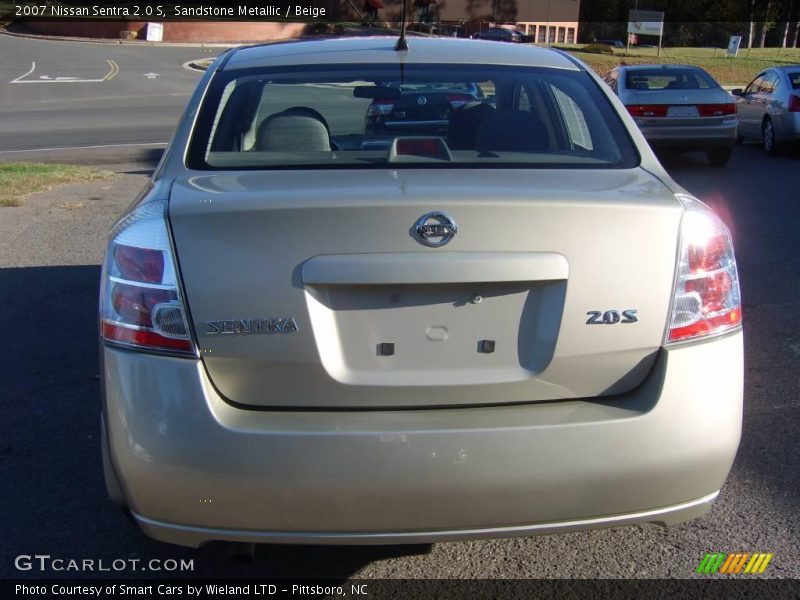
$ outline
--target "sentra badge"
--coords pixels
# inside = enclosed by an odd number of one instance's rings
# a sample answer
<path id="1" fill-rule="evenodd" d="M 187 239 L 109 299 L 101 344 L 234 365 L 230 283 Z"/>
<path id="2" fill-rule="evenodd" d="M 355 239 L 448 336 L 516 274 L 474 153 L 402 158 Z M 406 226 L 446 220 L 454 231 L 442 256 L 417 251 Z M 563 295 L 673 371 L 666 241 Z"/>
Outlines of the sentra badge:
<path id="1" fill-rule="evenodd" d="M 205 321 L 206 329 L 204 333 L 207 335 L 231 335 L 254 334 L 285 334 L 298 332 L 299 329 L 293 317 L 287 318 L 245 318 L 214 320 Z"/>

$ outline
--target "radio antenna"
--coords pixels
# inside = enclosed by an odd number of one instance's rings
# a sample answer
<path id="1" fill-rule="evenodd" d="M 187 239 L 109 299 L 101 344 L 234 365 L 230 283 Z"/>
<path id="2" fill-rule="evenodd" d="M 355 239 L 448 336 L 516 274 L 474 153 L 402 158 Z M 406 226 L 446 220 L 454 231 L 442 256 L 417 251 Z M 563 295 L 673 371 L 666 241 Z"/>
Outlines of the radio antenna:
<path id="1" fill-rule="evenodd" d="M 408 46 L 405 35 L 406 29 L 407 1 L 408 0 L 403 0 L 403 5 L 401 19 L 401 23 L 400 36 L 397 41 L 395 48 L 396 51 L 408 51 Z"/>

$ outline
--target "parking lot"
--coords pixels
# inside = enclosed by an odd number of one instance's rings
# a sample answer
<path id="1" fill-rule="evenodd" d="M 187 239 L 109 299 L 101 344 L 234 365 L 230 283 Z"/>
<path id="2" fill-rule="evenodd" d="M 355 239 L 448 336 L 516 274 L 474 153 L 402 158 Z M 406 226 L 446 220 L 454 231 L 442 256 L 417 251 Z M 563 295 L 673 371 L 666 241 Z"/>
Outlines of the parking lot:
<path id="1" fill-rule="evenodd" d="M 665 165 L 679 183 L 717 209 L 732 228 L 742 284 L 746 361 L 744 424 L 742 440 L 733 470 L 710 515 L 668 530 L 649 525 L 562 535 L 416 546 L 356 547 L 260 546 L 251 562 L 232 561 L 227 546 L 215 543 L 197 550 L 170 546 L 147 539 L 105 496 L 100 460 L 99 429 L 100 402 L 97 329 L 97 294 L 105 231 L 146 182 L 169 131 L 145 129 L 162 137 L 138 141 L 131 127 L 110 128 L 121 137 L 83 140 L 84 145 L 144 143 L 139 151 L 66 150 L 35 154 L 36 159 L 99 163 L 117 174 L 109 180 L 69 186 L 28 198 L 22 207 L 0 208 L 0 373 L 3 419 L 0 428 L 0 509 L 2 513 L 0 577 L 17 578 L 65 575 L 57 572 L 17 571 L 13 559 L 20 554 L 46 554 L 67 559 L 194 559 L 194 571 L 168 574 L 179 577 L 382 578 L 691 578 L 705 552 L 769 552 L 775 555 L 764 577 L 800 577 L 800 495 L 800 446 L 800 325 L 796 317 L 800 287 L 800 202 L 800 153 L 768 157 L 755 145 L 737 146 L 727 168 L 710 169 L 702 155 L 665 157 Z M 197 75 L 188 74 L 182 87 L 165 87 L 163 122 L 175 117 Z M 134 58 L 112 58 L 137 86 L 148 82 Z M 59 123 L 82 102 L 77 94 L 60 118 L 50 115 L 42 103 L 28 107 Z M 0 160 L 34 157 L 9 151 L 30 150 L 19 135 Z M 9 111 L 10 79 L 0 79 L 2 108 Z M 131 569 L 113 575 L 135 578 L 164 574 Z M 185 52 L 167 60 L 176 74 Z M 102 574 L 87 572 L 67 575 L 92 578 Z M 102 113 L 111 123 L 120 114 Z M 63 149 L 70 144 L 60 128 Z"/>

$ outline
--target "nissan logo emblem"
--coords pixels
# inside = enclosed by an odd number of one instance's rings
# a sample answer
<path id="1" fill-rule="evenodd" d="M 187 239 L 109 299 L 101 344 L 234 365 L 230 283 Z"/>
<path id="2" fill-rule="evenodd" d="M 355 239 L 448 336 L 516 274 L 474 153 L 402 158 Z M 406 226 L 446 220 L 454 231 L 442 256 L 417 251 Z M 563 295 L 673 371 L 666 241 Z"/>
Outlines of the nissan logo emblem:
<path id="1" fill-rule="evenodd" d="M 425 214 L 417 220 L 412 229 L 412 234 L 421 244 L 431 247 L 439 247 L 443 246 L 451 241 L 458 231 L 458 227 L 453 218 L 446 213 L 440 211 L 436 211 Z"/>

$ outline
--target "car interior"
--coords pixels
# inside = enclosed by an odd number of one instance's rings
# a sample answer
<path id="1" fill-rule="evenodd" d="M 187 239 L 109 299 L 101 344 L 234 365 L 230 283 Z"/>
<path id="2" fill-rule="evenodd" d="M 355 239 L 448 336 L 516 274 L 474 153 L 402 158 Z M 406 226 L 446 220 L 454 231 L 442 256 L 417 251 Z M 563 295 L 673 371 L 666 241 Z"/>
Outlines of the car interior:
<path id="1" fill-rule="evenodd" d="M 204 155 L 207 166 L 213 168 L 286 166 L 295 164 L 356 162 L 360 164 L 384 164 L 388 162 L 451 163 L 534 163 L 599 164 L 620 161 L 622 153 L 612 119 L 598 112 L 585 84 L 557 76 L 550 78 L 532 76 L 498 78 L 482 82 L 466 81 L 467 86 L 482 86 L 476 100 L 464 101 L 463 96 L 446 111 L 446 121 L 428 122 L 410 117 L 407 127 L 398 108 L 391 132 L 367 133 L 365 121 L 371 102 L 393 102 L 386 81 L 353 82 L 347 81 L 284 83 L 261 77 L 234 79 L 222 91 L 211 125 Z M 427 79 L 414 81 L 415 91 L 434 90 L 443 84 Z M 419 143 L 396 143 L 399 138 L 417 139 Z M 424 143 L 434 138 L 444 144 L 445 152 L 439 143 Z"/>
<path id="2" fill-rule="evenodd" d="M 650 71 L 636 70 L 626 73 L 626 85 L 628 89 L 639 91 L 656 90 L 682 90 L 705 89 L 712 87 L 709 81 L 698 72 L 685 70 L 679 71 L 666 71 L 662 69 Z"/>

